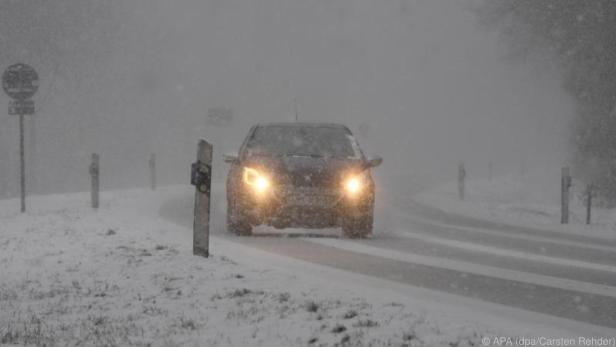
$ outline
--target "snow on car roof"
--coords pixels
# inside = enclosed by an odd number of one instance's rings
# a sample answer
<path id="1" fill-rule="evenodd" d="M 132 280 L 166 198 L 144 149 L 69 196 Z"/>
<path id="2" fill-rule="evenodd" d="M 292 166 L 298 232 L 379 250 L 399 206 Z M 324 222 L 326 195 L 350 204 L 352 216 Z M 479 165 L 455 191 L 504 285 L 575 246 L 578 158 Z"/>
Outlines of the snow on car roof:
<path id="1" fill-rule="evenodd" d="M 320 127 L 335 128 L 344 129 L 350 132 L 348 128 L 344 125 L 336 123 L 329 123 L 311 122 L 313 123 L 307 122 L 271 122 L 269 123 L 260 123 L 256 125 L 259 127 Z"/>

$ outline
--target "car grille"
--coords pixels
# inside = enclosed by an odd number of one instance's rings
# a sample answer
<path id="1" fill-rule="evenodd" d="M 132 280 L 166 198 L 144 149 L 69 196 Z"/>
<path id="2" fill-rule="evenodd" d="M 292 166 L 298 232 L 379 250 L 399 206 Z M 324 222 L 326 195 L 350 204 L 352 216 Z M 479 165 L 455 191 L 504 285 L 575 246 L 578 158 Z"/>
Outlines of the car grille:
<path id="1" fill-rule="evenodd" d="M 286 205 L 291 206 L 300 206 L 320 208 L 327 208 L 331 207 L 337 203 L 339 199 L 339 195 L 335 192 L 322 189 L 307 187 L 285 187 L 283 190 L 283 194 Z"/>
<path id="2" fill-rule="evenodd" d="M 320 187 L 327 186 L 331 182 L 331 178 L 324 175 L 292 175 L 291 177 L 292 185 L 295 187 Z"/>

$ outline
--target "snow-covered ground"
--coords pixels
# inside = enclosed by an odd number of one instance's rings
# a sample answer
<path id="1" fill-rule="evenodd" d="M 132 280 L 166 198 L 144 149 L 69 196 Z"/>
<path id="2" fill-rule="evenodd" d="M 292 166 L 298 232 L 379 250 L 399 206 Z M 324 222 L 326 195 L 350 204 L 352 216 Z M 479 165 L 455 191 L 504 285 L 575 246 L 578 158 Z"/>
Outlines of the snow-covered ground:
<path id="1" fill-rule="evenodd" d="M 413 201 L 439 209 L 449 213 L 477 218 L 506 224 L 566 232 L 578 233 L 612 239 L 616 239 L 616 210 L 592 206 L 592 221 L 590 225 L 586 225 L 586 205 L 585 186 L 574 178 L 570 195 L 570 224 L 564 225 L 560 224 L 561 213 L 560 206 L 560 170 L 556 168 L 531 170 L 524 175 L 514 174 L 492 179 L 471 179 L 466 181 L 465 200 L 461 201 L 458 196 L 457 182 L 453 182 L 413 196 Z"/>
<path id="2" fill-rule="evenodd" d="M 17 200 L 0 200 L 0 344 L 65 345 L 189 345 L 254 346 L 331 345 L 412 345 L 417 344 L 475 346 L 488 331 L 475 323 L 464 323 L 421 310 L 395 296 L 366 296 L 344 286 L 331 286 L 320 279 L 266 266 L 262 255 L 217 238 L 212 239 L 213 256 L 207 259 L 191 255 L 190 233 L 184 228 L 169 223 L 158 218 L 158 208 L 165 195 L 176 188 L 168 188 L 156 193 L 145 191 L 105 192 L 100 210 L 94 211 L 88 208 L 88 194 L 56 195 L 30 198 L 29 213 L 22 215 L 16 212 Z"/>
<path id="3" fill-rule="evenodd" d="M 22 215 L 17 212 L 18 200 L 0 200 L 0 344 L 66 345 L 245 346 L 343 345 L 364 346 L 475 346 L 484 344 L 482 339 L 500 337 L 561 337 L 594 336 L 606 329 L 526 311 L 335 269 L 263 251 L 224 237 L 220 230 L 214 230 L 211 242 L 212 257 L 206 259 L 192 255 L 192 235 L 190 230 L 161 218 L 159 212 L 163 204 L 190 193 L 190 187 L 167 187 L 155 192 L 141 190 L 104 192 L 100 210 L 94 211 L 88 207 L 88 194 L 53 195 L 29 198 L 29 213 Z M 350 240 L 331 240 L 338 245 L 361 251 L 361 246 Z"/>

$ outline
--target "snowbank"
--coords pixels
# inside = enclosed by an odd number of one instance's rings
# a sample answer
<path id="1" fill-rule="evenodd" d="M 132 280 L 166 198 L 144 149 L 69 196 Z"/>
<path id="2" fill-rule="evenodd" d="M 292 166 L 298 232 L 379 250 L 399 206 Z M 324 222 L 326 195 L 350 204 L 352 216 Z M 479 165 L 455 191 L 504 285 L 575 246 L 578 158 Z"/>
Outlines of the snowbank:
<path id="1" fill-rule="evenodd" d="M 467 181 L 464 201 L 460 200 L 458 196 L 457 183 L 453 182 L 413 196 L 413 201 L 426 205 L 454 214 L 506 224 L 590 235 L 612 239 L 616 239 L 616 210 L 610 210 L 593 206 L 591 225 L 586 225 L 585 187 L 581 182 L 573 181 L 570 197 L 570 225 L 560 225 L 560 169 L 536 169 L 524 175 L 510 175 L 496 178 L 491 181 L 487 179 L 473 179 Z"/>
<path id="2" fill-rule="evenodd" d="M 485 328 L 458 320 L 434 319 L 435 315 L 428 314 L 403 301 L 394 301 L 387 295 L 379 298 L 362 296 L 351 290 L 332 289 L 324 281 L 265 267 L 256 256 L 243 264 L 223 254 L 238 254 L 231 242 L 213 239 L 214 255 L 208 259 L 192 256 L 189 231 L 158 218 L 158 210 L 166 195 L 174 193 L 177 188 L 166 188 L 156 193 L 145 191 L 104 192 L 102 196 L 103 203 L 97 212 L 88 208 L 88 194 L 57 195 L 31 198 L 28 214 L 17 214 L 18 203 L 13 199 L 0 202 L 0 344 L 69 345 L 146 345 L 273 346 L 312 345 L 439 345 L 476 346 L 486 333 Z"/>

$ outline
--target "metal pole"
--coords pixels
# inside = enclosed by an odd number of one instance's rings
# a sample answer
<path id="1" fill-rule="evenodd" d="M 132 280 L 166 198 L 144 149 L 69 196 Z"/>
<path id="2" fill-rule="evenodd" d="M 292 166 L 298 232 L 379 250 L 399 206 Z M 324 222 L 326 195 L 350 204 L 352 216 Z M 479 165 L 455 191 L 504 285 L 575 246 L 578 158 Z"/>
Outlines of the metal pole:
<path id="1" fill-rule="evenodd" d="M 34 116 L 27 117 L 28 121 L 25 125 L 27 133 L 26 132 L 27 141 L 28 155 L 26 163 L 28 170 L 27 176 L 28 188 L 29 193 L 36 193 L 38 188 L 37 172 L 37 139 L 36 128 L 35 124 L 36 124 Z"/>
<path id="2" fill-rule="evenodd" d="M 25 150 L 24 146 L 25 140 L 24 117 L 23 113 L 19 115 L 20 123 L 20 177 L 21 199 L 21 213 L 26 213 L 26 188 L 25 165 Z"/>

